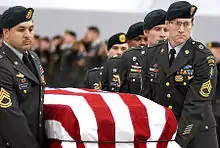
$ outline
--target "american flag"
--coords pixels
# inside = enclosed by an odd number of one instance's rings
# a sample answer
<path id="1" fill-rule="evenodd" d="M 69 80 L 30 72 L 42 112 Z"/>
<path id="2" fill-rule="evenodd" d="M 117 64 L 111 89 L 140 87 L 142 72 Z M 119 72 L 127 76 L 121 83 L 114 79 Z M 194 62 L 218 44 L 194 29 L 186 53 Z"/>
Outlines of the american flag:
<path id="1" fill-rule="evenodd" d="M 105 92 L 101 91 L 85 89 L 69 88 L 52 89 L 48 88 L 45 91 L 44 114 L 47 137 L 54 140 L 50 143 L 50 148 L 181 148 L 174 140 L 177 127 L 177 122 L 172 111 L 153 102 L 141 96 L 129 94 Z"/>

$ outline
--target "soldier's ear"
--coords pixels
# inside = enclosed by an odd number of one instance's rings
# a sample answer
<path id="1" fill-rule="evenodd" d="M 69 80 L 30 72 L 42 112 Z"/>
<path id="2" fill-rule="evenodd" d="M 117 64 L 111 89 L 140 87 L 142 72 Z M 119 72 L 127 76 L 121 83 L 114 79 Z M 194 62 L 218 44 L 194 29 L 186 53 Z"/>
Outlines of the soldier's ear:
<path id="1" fill-rule="evenodd" d="M 5 29 L 4 27 L 3 32 L 3 38 L 7 40 L 9 36 L 9 33 L 10 29 Z"/>
<path id="2" fill-rule="evenodd" d="M 143 31 L 145 36 L 148 37 L 149 31 L 150 30 L 145 30 Z"/>
<path id="3" fill-rule="evenodd" d="M 194 24 L 194 22 L 195 18 L 193 17 L 191 21 L 192 23 L 192 27 Z"/>
<path id="4" fill-rule="evenodd" d="M 168 22 L 166 19 L 165 24 L 168 28 L 169 21 Z"/>

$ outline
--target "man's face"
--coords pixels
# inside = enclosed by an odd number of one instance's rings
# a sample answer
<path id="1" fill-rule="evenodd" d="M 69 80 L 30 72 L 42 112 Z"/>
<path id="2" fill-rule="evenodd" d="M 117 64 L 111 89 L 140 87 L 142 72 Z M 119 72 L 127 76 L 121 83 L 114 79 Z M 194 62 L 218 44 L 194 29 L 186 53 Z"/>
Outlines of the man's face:
<path id="1" fill-rule="evenodd" d="M 190 38 L 192 30 L 193 24 L 193 19 L 191 18 L 187 19 L 183 18 L 185 19 L 175 19 L 171 21 L 167 21 L 166 24 L 169 30 L 169 39 L 171 43 L 172 41 L 175 45 L 179 45 L 183 43 Z"/>
<path id="2" fill-rule="evenodd" d="M 92 42 L 96 41 L 99 36 L 100 35 L 96 32 L 92 30 L 88 30 L 86 34 L 85 33 L 86 39 L 89 41 L 87 42 Z"/>
<path id="3" fill-rule="evenodd" d="M 220 47 L 215 47 L 217 48 L 210 48 L 210 50 L 214 56 L 216 60 L 217 63 L 220 63 Z"/>
<path id="4" fill-rule="evenodd" d="M 76 37 L 73 36 L 68 33 L 65 33 L 64 38 L 64 44 L 74 44 L 76 41 Z"/>
<path id="5" fill-rule="evenodd" d="M 108 57 L 111 57 L 116 55 L 121 56 L 124 52 L 125 51 L 128 49 L 128 44 L 126 43 L 122 44 L 117 44 L 113 45 L 111 49 L 110 49 L 108 53 Z"/>
<path id="6" fill-rule="evenodd" d="M 129 48 L 133 47 L 142 46 L 146 46 L 147 44 L 147 37 L 144 35 L 140 35 L 131 40 L 128 40 L 128 42 Z"/>
<path id="7" fill-rule="evenodd" d="M 34 25 L 32 20 L 24 22 L 23 22 L 9 29 L 3 29 L 4 39 L 10 45 L 21 52 L 24 52 L 32 48 L 34 35 Z"/>
<path id="8" fill-rule="evenodd" d="M 148 42 L 148 46 L 152 46 L 156 44 L 159 40 L 164 40 L 168 38 L 169 34 L 169 32 L 166 26 L 167 25 L 156 25 L 158 26 L 154 26 L 153 28 L 148 31 L 147 30 Z"/>

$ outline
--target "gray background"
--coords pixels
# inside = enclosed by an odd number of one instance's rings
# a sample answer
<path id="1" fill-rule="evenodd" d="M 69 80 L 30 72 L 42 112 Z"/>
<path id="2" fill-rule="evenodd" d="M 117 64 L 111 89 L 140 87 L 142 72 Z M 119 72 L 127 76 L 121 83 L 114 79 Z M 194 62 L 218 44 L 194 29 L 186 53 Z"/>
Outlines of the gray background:
<path id="1" fill-rule="evenodd" d="M 137 12 L 133 13 L 129 12 L 105 12 L 77 10 L 52 9 L 48 9 L 36 8 L 35 10 L 34 19 L 36 26 L 36 33 L 42 35 L 42 36 L 46 35 L 51 36 L 58 34 L 62 35 L 65 29 L 71 29 L 75 31 L 78 35 L 78 40 L 82 37 L 86 30 L 87 26 L 92 25 L 96 25 L 100 28 L 101 32 L 101 39 L 106 39 L 113 34 L 117 32 L 126 32 L 128 27 L 133 23 L 138 21 L 142 21 L 147 13 L 141 12 Z M 200 41 L 204 42 L 213 41 L 220 41 L 220 15 L 205 15 L 197 14 L 195 21 L 195 25 L 193 31 L 193 38 Z M 0 6 L 0 13 L 1 13 L 8 8 L 5 6 Z M 155 5 L 150 8 L 158 8 L 156 0 Z"/>

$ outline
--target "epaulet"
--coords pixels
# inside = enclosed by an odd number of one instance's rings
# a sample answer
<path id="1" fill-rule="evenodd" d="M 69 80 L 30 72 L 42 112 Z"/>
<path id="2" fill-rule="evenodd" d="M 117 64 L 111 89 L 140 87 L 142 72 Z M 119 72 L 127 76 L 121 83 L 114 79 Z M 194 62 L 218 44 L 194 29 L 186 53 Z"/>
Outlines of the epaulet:
<path id="1" fill-rule="evenodd" d="M 158 47 L 164 44 L 165 41 L 162 42 L 160 42 L 152 46 L 146 48 L 149 48 L 146 50 Z"/>
<path id="2" fill-rule="evenodd" d="M 103 69 L 103 65 L 102 67 L 95 67 L 91 69 L 88 70 L 88 72 L 98 71 Z"/>
<path id="3" fill-rule="evenodd" d="M 115 55 L 111 57 L 110 56 L 109 60 L 116 59 L 120 59 L 121 57 L 122 56 Z"/>
<path id="4" fill-rule="evenodd" d="M 167 40 L 158 40 L 156 44 L 162 44 Z"/>
<path id="5" fill-rule="evenodd" d="M 193 39 L 192 44 L 192 46 L 196 48 L 197 50 L 202 52 L 205 53 L 211 53 L 209 49 L 203 44 L 201 42 L 195 41 Z"/>
<path id="6" fill-rule="evenodd" d="M 126 50 L 124 53 L 128 53 L 128 52 L 136 50 L 140 50 L 140 51 L 145 47 L 143 46 L 136 46 L 138 47 L 133 47 Z"/>

